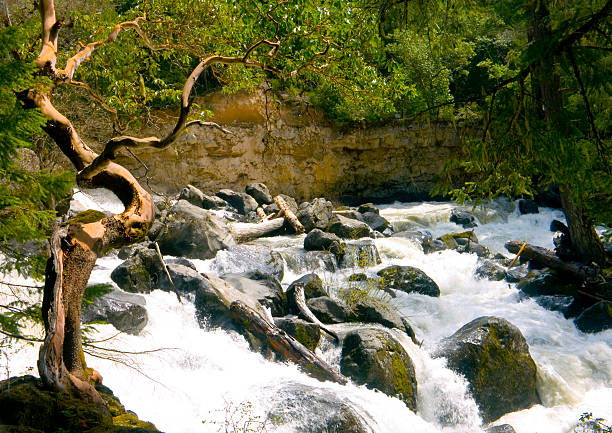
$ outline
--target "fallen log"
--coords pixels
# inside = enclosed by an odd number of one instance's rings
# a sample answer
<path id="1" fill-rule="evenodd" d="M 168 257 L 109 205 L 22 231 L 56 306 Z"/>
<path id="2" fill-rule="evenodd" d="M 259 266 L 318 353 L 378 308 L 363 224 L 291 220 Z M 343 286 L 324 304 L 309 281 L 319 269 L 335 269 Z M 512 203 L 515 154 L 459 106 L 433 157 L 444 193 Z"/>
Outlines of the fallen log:
<path id="1" fill-rule="evenodd" d="M 334 369 L 328 364 L 292 337 L 272 323 L 266 320 L 242 302 L 240 301 L 233 301 L 230 307 L 230 314 L 235 321 L 240 324 L 247 330 L 262 340 L 267 342 L 269 347 L 283 359 L 296 363 L 304 372 L 317 379 L 323 381 L 330 381 L 341 384 L 346 384 L 349 380 Z"/>
<path id="2" fill-rule="evenodd" d="M 280 196 L 275 196 L 274 201 L 280 210 L 284 215 L 285 218 L 293 228 L 297 234 L 301 234 L 305 232 L 305 229 L 291 209 L 288 206 L 284 199 Z"/>
<path id="3" fill-rule="evenodd" d="M 230 232 L 237 243 L 245 242 L 267 235 L 283 227 L 285 220 L 284 218 L 279 218 L 255 223 L 233 223 L 230 228 Z"/>
<path id="4" fill-rule="evenodd" d="M 543 266 L 548 267 L 582 282 L 593 283 L 599 282 L 601 279 L 599 268 L 595 266 L 591 266 L 576 262 L 568 261 L 564 261 L 557 256 L 553 251 L 545 248 L 532 245 L 519 241 L 514 240 L 506 242 L 505 247 L 510 253 L 517 254 L 523 245 L 525 244 L 521 256 L 525 259 L 532 261 Z"/>

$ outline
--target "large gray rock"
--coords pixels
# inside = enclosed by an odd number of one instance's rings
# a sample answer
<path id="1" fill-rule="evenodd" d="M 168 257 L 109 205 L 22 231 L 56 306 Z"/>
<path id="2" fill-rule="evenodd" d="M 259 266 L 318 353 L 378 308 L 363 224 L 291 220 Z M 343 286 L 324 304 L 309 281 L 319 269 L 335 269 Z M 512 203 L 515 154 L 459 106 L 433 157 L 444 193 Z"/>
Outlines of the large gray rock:
<path id="1" fill-rule="evenodd" d="M 129 334 L 136 335 L 140 333 L 145 327 L 148 322 L 148 315 L 145 307 L 146 302 L 143 296 L 123 292 L 119 290 L 114 290 L 97 298 L 90 304 L 85 304 L 82 309 L 81 316 L 82 323 L 90 323 L 96 321 L 103 321 L 111 324 L 118 330 Z"/>
<path id="2" fill-rule="evenodd" d="M 295 304 L 295 292 L 297 287 L 302 287 L 306 299 L 314 298 L 329 295 L 323 286 L 323 282 L 319 276 L 313 273 L 302 276 L 302 277 L 291 283 L 286 292 L 287 303 L 290 311 L 294 314 L 298 314 L 299 310 Z"/>
<path id="3" fill-rule="evenodd" d="M 283 258 L 280 253 L 267 246 L 246 243 L 232 246 L 225 250 L 218 253 L 215 259 L 216 270 L 218 274 L 245 274 L 256 273 L 274 275 L 280 282 L 284 276 L 284 269 Z"/>
<path id="4" fill-rule="evenodd" d="M 275 277 L 266 278 L 255 280 L 242 275 L 232 274 L 226 274 L 221 277 L 233 287 L 241 292 L 254 298 L 261 304 L 270 309 L 273 316 L 285 316 L 287 309 L 284 293 L 281 285 Z"/>
<path id="5" fill-rule="evenodd" d="M 265 205 L 273 203 L 273 198 L 269 191 L 268 187 L 262 183 L 251 183 L 246 186 L 245 191 L 247 194 L 254 198 L 256 202 L 260 205 Z"/>
<path id="6" fill-rule="evenodd" d="M 317 298 L 307 299 L 307 306 L 320 321 L 325 324 L 333 324 L 345 322 L 350 313 L 347 307 L 328 296 L 322 296 Z"/>
<path id="7" fill-rule="evenodd" d="M 338 264 L 342 268 L 365 268 L 375 266 L 381 263 L 380 255 L 374 242 L 370 239 L 359 239 L 361 240 L 346 242 L 344 250 L 344 254 L 341 256 Z"/>
<path id="8" fill-rule="evenodd" d="M 157 236 L 157 241 L 163 254 L 177 256 L 201 259 L 213 258 L 217 252 L 236 244 L 230 232 L 226 222 L 210 211 L 195 206 L 184 200 L 179 200 L 169 211 L 167 216 L 162 222 L 163 226 Z"/>
<path id="9" fill-rule="evenodd" d="M 270 419 L 284 431 L 291 431 L 297 433 L 374 433 L 365 420 L 348 404 L 342 398 L 331 392 L 323 392 L 318 388 L 296 383 L 288 383 L 272 396 L 272 407 L 267 417 Z M 289 428 L 283 429 L 285 423 Z"/>
<path id="10" fill-rule="evenodd" d="M 333 217 L 333 207 L 332 203 L 323 198 L 316 198 L 310 202 L 305 202 L 301 204 L 297 213 L 297 217 L 304 227 L 307 233 L 316 228 L 325 231 Z"/>
<path id="11" fill-rule="evenodd" d="M 438 285 L 420 269 L 409 266 L 404 266 L 394 265 L 381 270 L 377 273 L 381 278 L 380 283 L 382 287 L 402 291 L 408 293 L 414 292 L 429 296 L 440 297 L 440 291 Z"/>
<path id="12" fill-rule="evenodd" d="M 227 207 L 228 203 L 220 197 L 203 194 L 202 200 L 201 207 L 205 209 L 221 209 Z"/>
<path id="13" fill-rule="evenodd" d="M 370 228 L 366 223 L 353 219 L 348 218 L 337 214 L 328 227 L 328 232 L 335 234 L 341 238 L 346 239 L 357 239 L 370 236 Z"/>
<path id="14" fill-rule="evenodd" d="M 360 205 L 358 209 L 358 212 L 364 214 L 370 212 L 374 213 L 378 215 L 381 211 L 372 203 L 367 203 Z"/>
<path id="15" fill-rule="evenodd" d="M 363 219 L 366 224 L 372 229 L 382 233 L 387 229 L 391 227 L 390 222 L 381 216 L 377 213 L 371 212 L 364 212 L 363 215 Z"/>
<path id="16" fill-rule="evenodd" d="M 477 226 L 477 224 L 474 216 L 469 212 L 457 209 L 452 209 L 450 217 L 450 222 L 453 222 L 459 225 L 461 225 L 465 228 L 472 228 Z"/>
<path id="17" fill-rule="evenodd" d="M 159 279 L 159 273 L 161 270 L 161 263 L 157 254 L 154 249 L 139 248 L 134 250 L 131 257 L 127 259 L 112 271 L 111 278 L 121 289 L 128 292 L 143 293 L 148 293 L 158 287 Z"/>
<path id="18" fill-rule="evenodd" d="M 345 245 L 339 237 L 334 234 L 324 232 L 319 229 L 314 229 L 308 233 L 304 240 L 304 249 L 308 251 L 328 251 L 335 255 L 343 255 L 345 250 Z"/>
<path id="19" fill-rule="evenodd" d="M 341 363 L 341 372 L 350 377 L 359 385 L 365 385 L 378 390 L 390 396 L 396 397 L 403 401 L 411 410 L 416 411 L 417 385 L 414 366 L 409 356 L 398 341 L 397 341 L 387 332 L 375 329 L 363 329 L 349 332 L 344 339 L 343 343 Z"/>
<path id="20" fill-rule="evenodd" d="M 484 422 L 490 422 L 507 413 L 528 408 L 540 402 L 536 389 L 536 366 L 530 354 L 528 345 L 520 330 L 505 319 L 493 317 L 480 317 L 465 325 L 454 334 L 442 341 L 434 356 L 445 357 L 450 368 L 465 377 L 469 383 L 471 393 L 479 407 Z"/>
<path id="21" fill-rule="evenodd" d="M 379 324 L 388 328 L 396 328 L 402 330 L 406 329 L 401 317 L 395 308 L 387 302 L 373 298 L 363 297 L 357 301 L 347 316 L 347 321 L 353 322 L 374 323 Z"/>
<path id="22" fill-rule="evenodd" d="M 244 193 L 237 192 L 230 189 L 224 189 L 217 192 L 216 195 L 224 200 L 237 210 L 240 214 L 247 215 L 251 212 L 256 211 L 258 204 L 256 200 L 248 194 Z"/>

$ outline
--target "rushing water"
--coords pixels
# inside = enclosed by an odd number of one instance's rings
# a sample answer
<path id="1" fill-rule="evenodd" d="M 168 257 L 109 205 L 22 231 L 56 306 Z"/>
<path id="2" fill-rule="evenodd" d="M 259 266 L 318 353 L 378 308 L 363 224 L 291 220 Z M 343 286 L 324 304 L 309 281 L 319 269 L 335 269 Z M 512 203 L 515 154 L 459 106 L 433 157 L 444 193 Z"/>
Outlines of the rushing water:
<path id="1" fill-rule="evenodd" d="M 444 366 L 444 359 L 432 359 L 429 354 L 439 341 L 473 319 L 485 315 L 503 317 L 518 327 L 526 338 L 538 369 L 538 391 L 544 404 L 504 416 L 494 424 L 510 423 L 519 433 L 562 433 L 570 431 L 583 411 L 612 421 L 612 330 L 591 335 L 583 334 L 559 313 L 546 310 L 530 299 L 521 299 L 513 284 L 475 279 L 474 272 L 479 260 L 474 254 L 461 254 L 450 250 L 427 254 L 408 239 L 393 238 L 375 239 L 383 264 L 365 271 L 372 273 L 391 264 L 411 265 L 422 269 L 440 286 L 440 298 L 401 293 L 393 301 L 413 325 L 418 340 L 424 342 L 420 348 L 403 334 L 394 331 L 414 361 L 418 383 L 418 411 L 415 415 L 398 400 L 362 387 L 319 382 L 300 372 L 294 365 L 274 363 L 251 351 L 243 337 L 220 330 L 199 328 L 193 303 L 187 300 L 180 304 L 174 294 L 158 291 L 145 295 L 150 322 L 139 336 L 118 335 L 100 345 L 130 352 L 158 351 L 132 355 L 113 353 L 122 363 L 90 357 L 87 362 L 103 374 L 105 382 L 129 409 L 166 432 L 224 432 L 227 421 L 239 426 L 254 428 L 272 412 L 277 423 L 266 422 L 266 432 L 305 432 L 342 407 L 352 408 L 376 433 L 435 432 L 482 432 L 477 406 L 467 392 L 466 382 Z M 488 207 L 474 209 L 482 223 L 474 229 L 480 241 L 492 250 L 503 252 L 503 242 L 519 238 L 544 247 L 552 247 L 549 223 L 553 218 L 562 219 L 562 212 L 545 208 L 535 215 L 518 215 L 510 202 L 499 201 Z M 447 203 L 398 203 L 381 207 L 381 214 L 392 222 L 396 230 L 427 230 L 435 236 L 462 229 L 447 220 L 454 205 Z M 8 364 L 11 375 L 24 374 L 35 362 L 37 348 L 28 346 L 12 354 Z M 116 257 L 99 260 L 90 282 L 110 282 L 109 273 L 121 262 Z M 301 247 L 304 237 L 279 237 L 259 240 L 259 244 L 289 250 Z M 341 350 L 327 341 L 320 355 L 337 366 Z M 220 258 L 207 261 L 194 261 L 201 271 L 213 272 L 226 266 Z M 285 287 L 301 275 L 313 271 L 305 268 L 286 272 L 283 282 Z M 96 325 L 99 339 L 111 337 L 117 333 L 111 325 Z M 343 279 L 343 274 L 333 275 L 319 268 L 316 272 L 327 282 Z M 342 334 L 343 324 L 333 328 Z"/>

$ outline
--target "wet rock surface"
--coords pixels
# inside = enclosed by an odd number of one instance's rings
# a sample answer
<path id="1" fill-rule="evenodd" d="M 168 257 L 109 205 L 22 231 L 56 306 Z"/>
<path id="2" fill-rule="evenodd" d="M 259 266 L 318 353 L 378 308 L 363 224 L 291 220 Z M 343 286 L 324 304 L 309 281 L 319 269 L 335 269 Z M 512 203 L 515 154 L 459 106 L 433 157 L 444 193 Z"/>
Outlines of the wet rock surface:
<path id="1" fill-rule="evenodd" d="M 505 319 L 493 317 L 481 317 L 467 324 L 451 336 L 443 340 L 434 355 L 447 358 L 449 368 L 464 376 L 470 384 L 470 390 L 479 407 L 482 418 L 486 422 L 492 421 L 507 413 L 531 407 L 540 402 L 536 389 L 536 365 L 531 357 L 527 343 L 520 330 Z"/>
<path id="2" fill-rule="evenodd" d="M 86 304 L 82 310 L 81 319 L 83 323 L 90 323 L 96 321 L 103 321 L 112 324 L 117 330 L 135 335 L 139 334 L 145 327 L 148 322 L 148 314 L 145 306 L 146 302 L 143 296 L 123 292 L 119 290 L 113 290 L 113 291 L 95 299 L 92 304 Z"/>
<path id="3" fill-rule="evenodd" d="M 343 343 L 341 365 L 341 372 L 350 377 L 358 384 L 367 386 L 378 390 L 388 395 L 397 397 L 405 403 L 411 410 L 416 411 L 417 383 L 413 363 L 409 356 L 399 343 L 389 333 L 374 329 L 363 329 L 349 332 L 344 339 Z"/>
<path id="4" fill-rule="evenodd" d="M 429 296 L 440 297 L 440 290 L 437 284 L 428 276 L 424 272 L 417 268 L 409 266 L 402 266 L 394 265 L 381 270 L 377 273 L 381 279 L 380 284 L 384 287 L 409 293 L 414 292 Z"/>

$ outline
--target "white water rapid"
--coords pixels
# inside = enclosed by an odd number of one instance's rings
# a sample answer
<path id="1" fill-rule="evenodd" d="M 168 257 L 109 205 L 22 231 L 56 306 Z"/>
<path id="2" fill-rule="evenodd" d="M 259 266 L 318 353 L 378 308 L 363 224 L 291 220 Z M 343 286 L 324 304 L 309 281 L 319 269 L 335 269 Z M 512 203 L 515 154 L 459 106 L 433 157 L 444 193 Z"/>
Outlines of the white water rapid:
<path id="1" fill-rule="evenodd" d="M 374 240 L 384 263 L 365 272 L 372 273 L 391 264 L 409 265 L 422 269 L 440 286 L 440 298 L 401 293 L 393 301 L 413 325 L 418 340 L 423 342 L 421 349 L 404 335 L 396 332 L 414 362 L 418 381 L 418 413 L 413 413 L 399 400 L 362 387 L 319 382 L 302 373 L 293 365 L 274 363 L 249 350 L 247 342 L 238 334 L 198 327 L 193 302 L 179 303 L 173 293 L 157 291 L 145 296 L 150 322 L 138 337 L 122 334 L 98 345 L 131 352 L 158 351 L 134 355 L 116 354 L 124 363 L 88 357 L 88 364 L 102 373 L 104 380 L 127 408 L 136 412 L 141 419 L 153 422 L 161 431 L 181 433 L 194 432 L 256 431 L 258 421 L 264 422 L 270 413 L 276 415 L 264 426 L 267 432 L 308 432 L 324 418 L 323 414 L 349 406 L 377 433 L 483 432 L 477 407 L 468 394 L 465 381 L 445 367 L 444 359 L 432 359 L 429 354 L 439 341 L 475 318 L 486 315 L 505 318 L 518 327 L 526 338 L 538 369 L 538 391 L 543 403 L 526 410 L 507 414 L 493 424 L 511 424 L 518 433 L 570 433 L 582 412 L 592 412 L 596 416 L 612 421 L 612 330 L 593 334 L 583 334 L 559 313 L 546 310 L 530 299 L 522 299 L 513 284 L 476 279 L 474 273 L 478 260 L 475 254 L 462 254 L 448 250 L 429 254 L 407 239 L 390 237 Z M 545 209 L 534 215 L 519 215 L 512 203 L 500 201 L 475 212 L 481 223 L 474 230 L 480 242 L 492 250 L 504 253 L 503 242 L 517 239 L 552 248 L 552 235 L 548 229 L 552 218 L 563 219 L 561 211 Z M 397 203 L 381 207 L 381 214 L 393 223 L 396 230 L 428 230 L 435 236 L 464 229 L 448 221 L 453 203 Z M 31 373 L 37 357 L 37 348 L 33 346 L 15 347 L 7 363 L 11 375 Z M 122 261 L 112 256 L 98 261 L 90 281 L 108 283 L 110 272 Z M 261 244 L 283 248 L 301 247 L 304 237 L 280 237 L 258 240 Z M 338 366 L 340 350 L 327 342 L 321 356 Z M 200 271 L 215 271 L 224 264 L 214 260 L 194 261 Z M 111 325 L 95 325 L 99 341 L 117 334 Z M 298 272 L 286 270 L 283 283 L 285 287 L 301 275 L 312 271 L 311 267 Z M 317 269 L 317 273 L 326 281 L 344 277 Z M 108 209 L 108 199 L 89 195 L 90 199 Z M 238 429 L 226 429 L 227 422 L 234 422 Z M 342 324 L 333 328 L 341 333 Z"/>

